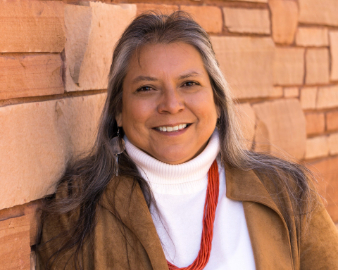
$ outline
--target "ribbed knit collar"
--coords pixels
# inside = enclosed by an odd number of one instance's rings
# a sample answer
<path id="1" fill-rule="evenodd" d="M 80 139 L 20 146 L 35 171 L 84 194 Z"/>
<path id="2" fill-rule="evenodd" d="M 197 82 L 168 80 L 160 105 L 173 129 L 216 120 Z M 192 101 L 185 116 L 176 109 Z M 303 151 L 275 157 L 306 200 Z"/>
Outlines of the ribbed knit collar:
<path id="1" fill-rule="evenodd" d="M 183 164 L 173 165 L 164 163 L 150 156 L 135 146 L 125 137 L 126 147 L 127 152 L 138 168 L 142 176 L 149 184 L 154 192 L 169 194 L 178 194 L 176 195 L 193 193 L 202 189 L 207 185 L 207 174 L 209 169 L 219 152 L 219 138 L 218 131 L 215 130 L 210 139 L 205 149 L 195 158 Z"/>

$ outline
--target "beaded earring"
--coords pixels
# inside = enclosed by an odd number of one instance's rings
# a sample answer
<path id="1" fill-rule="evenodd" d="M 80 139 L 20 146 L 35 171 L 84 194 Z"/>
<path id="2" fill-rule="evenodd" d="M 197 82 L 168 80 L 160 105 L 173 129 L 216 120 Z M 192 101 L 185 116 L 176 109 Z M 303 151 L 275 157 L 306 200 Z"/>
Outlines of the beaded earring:
<path id="1" fill-rule="evenodd" d="M 113 153 L 115 157 L 116 168 L 115 171 L 115 175 L 118 176 L 118 162 L 119 156 L 125 149 L 125 141 L 120 136 L 120 131 L 121 127 L 118 127 L 117 134 L 117 136 L 113 137 L 111 140 L 111 144 Z"/>

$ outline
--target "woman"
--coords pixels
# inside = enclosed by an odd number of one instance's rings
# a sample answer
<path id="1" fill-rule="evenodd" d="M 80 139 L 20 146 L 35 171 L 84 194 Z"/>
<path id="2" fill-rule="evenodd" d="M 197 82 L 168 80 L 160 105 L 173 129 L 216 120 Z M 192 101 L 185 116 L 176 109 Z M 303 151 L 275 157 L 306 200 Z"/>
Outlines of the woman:
<path id="1" fill-rule="evenodd" d="M 107 99 L 95 147 L 91 155 L 70 165 L 57 188 L 56 195 L 48 199 L 43 216 L 41 240 L 37 250 L 39 269 L 242 269 L 338 269 L 338 235 L 334 225 L 311 186 L 310 173 L 301 166 L 266 155 L 244 150 L 234 116 L 234 110 L 228 87 L 219 68 L 209 39 L 205 31 L 184 13 L 176 12 L 169 16 L 150 14 L 137 17 L 125 31 L 116 47 L 111 68 Z"/>

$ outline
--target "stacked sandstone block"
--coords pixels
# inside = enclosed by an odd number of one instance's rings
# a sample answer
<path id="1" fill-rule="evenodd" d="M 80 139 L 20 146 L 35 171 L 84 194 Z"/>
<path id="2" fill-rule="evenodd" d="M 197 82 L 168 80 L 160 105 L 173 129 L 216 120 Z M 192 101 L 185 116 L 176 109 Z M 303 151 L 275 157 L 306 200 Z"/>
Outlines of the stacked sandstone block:
<path id="1" fill-rule="evenodd" d="M 89 150 L 95 137 L 97 125 L 105 98 L 107 78 L 115 42 L 128 23 L 138 14 L 149 9 L 169 13 L 176 10 L 188 11 L 209 33 L 220 65 L 237 100 L 238 113 L 247 148 L 274 154 L 307 163 L 319 177 L 319 190 L 327 200 L 327 207 L 334 221 L 338 221 L 338 150 L 338 0 L 260 0 L 150 1 L 111 1 L 114 3 L 43 1 L 0 1 L 0 86 L 0 269 L 34 269 L 34 247 L 39 218 L 36 210 L 45 195 L 53 193 L 55 183 L 61 175 L 68 160 Z"/>

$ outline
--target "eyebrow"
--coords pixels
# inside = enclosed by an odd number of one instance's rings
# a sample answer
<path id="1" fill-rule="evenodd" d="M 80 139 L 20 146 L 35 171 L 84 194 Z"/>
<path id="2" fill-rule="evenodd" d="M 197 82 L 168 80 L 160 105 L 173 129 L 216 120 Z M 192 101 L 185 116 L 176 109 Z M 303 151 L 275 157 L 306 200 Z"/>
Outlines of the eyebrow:
<path id="1" fill-rule="evenodd" d="M 149 76 L 145 76 L 141 75 L 137 77 L 132 81 L 134 84 L 139 82 L 142 81 L 158 81 L 158 79 L 154 77 Z M 178 77 L 178 79 L 182 80 L 187 78 L 192 77 L 200 76 L 201 74 L 197 72 L 193 71 L 186 74 L 184 74 Z"/>

